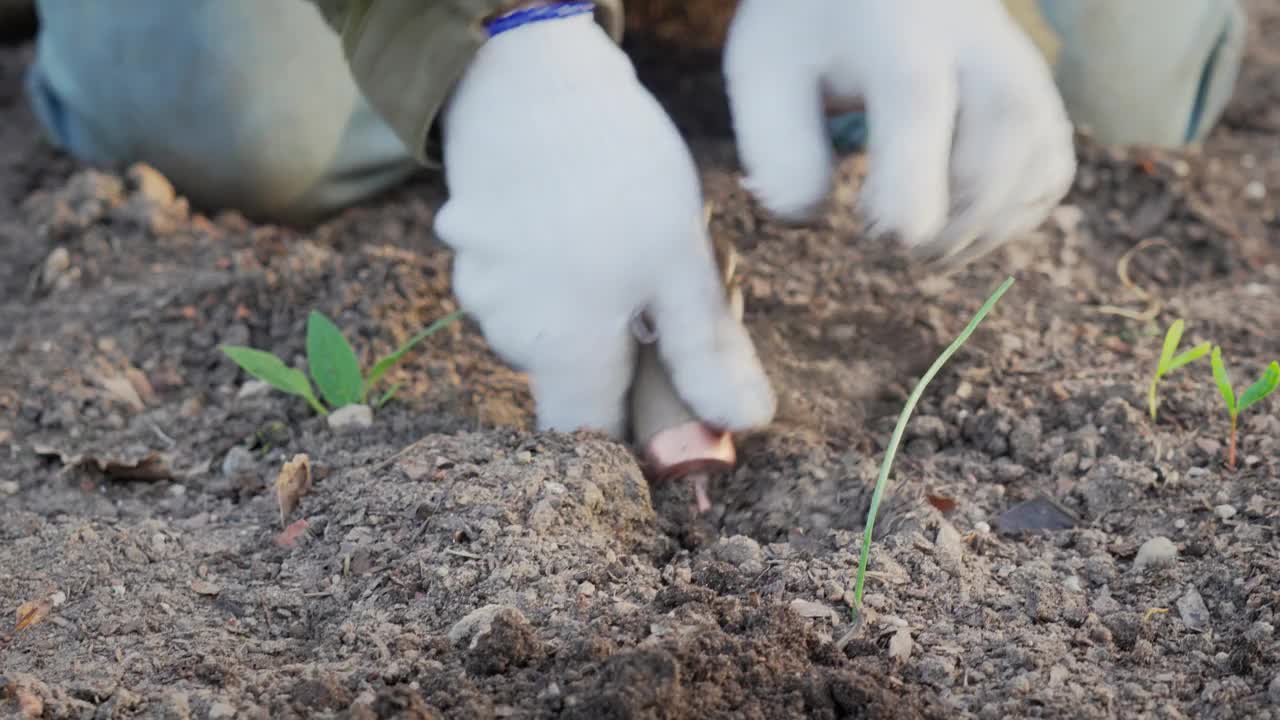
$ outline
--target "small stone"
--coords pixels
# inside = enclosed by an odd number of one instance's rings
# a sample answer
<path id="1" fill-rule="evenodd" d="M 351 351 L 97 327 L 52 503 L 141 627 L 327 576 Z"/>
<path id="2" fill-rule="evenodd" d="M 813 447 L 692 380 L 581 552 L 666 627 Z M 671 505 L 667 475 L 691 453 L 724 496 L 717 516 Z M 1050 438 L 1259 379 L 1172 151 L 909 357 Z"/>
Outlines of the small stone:
<path id="1" fill-rule="evenodd" d="M 982 535 L 990 534 L 991 530 L 991 526 L 985 521 L 978 521 L 973 525 L 974 531 Z"/>
<path id="2" fill-rule="evenodd" d="M 127 177 L 140 195 L 162 207 L 166 207 L 174 202 L 176 197 L 175 189 L 166 177 L 149 165 L 142 163 L 136 163 L 127 170 Z"/>
<path id="3" fill-rule="evenodd" d="M 1271 702 L 1275 705 L 1280 706 L 1280 674 L 1277 674 L 1270 683 L 1268 689 L 1268 695 Z"/>
<path id="4" fill-rule="evenodd" d="M 1079 576 L 1073 574 L 1066 578 L 1063 584 L 1064 588 L 1071 592 L 1078 593 L 1083 592 L 1083 588 L 1081 580 Z"/>
<path id="5" fill-rule="evenodd" d="M 1062 530 L 1077 526 L 1081 522 L 1074 514 L 1052 498 L 1042 493 L 1034 497 L 1019 503 L 1000 514 L 995 520 L 996 527 L 1001 533 L 1012 534 L 1050 530 Z"/>
<path id="6" fill-rule="evenodd" d="M 590 597 L 594 595 L 596 591 L 596 588 L 594 584 L 588 581 L 585 581 L 579 585 L 578 592 L 581 596 Z"/>
<path id="7" fill-rule="evenodd" d="M 1222 447 L 1220 442 L 1211 438 L 1199 438 L 1195 440 L 1195 444 L 1205 455 L 1214 456 L 1220 452 Z"/>
<path id="8" fill-rule="evenodd" d="M 209 709 L 207 717 L 211 720 L 228 720 L 235 717 L 236 713 L 235 707 L 228 703 L 219 701 L 212 704 Z"/>
<path id="9" fill-rule="evenodd" d="M 485 622 L 474 626 L 468 649 L 469 653 L 464 664 L 470 674 L 486 676 L 501 674 L 514 667 L 524 667 L 544 654 L 545 650 L 541 642 L 523 614 L 513 607 L 499 607 L 494 612 L 486 614 Z"/>
<path id="10" fill-rule="evenodd" d="M 1237 513 L 1236 509 L 1231 504 L 1222 504 L 1214 507 L 1214 512 L 1220 520 L 1228 520 L 1235 516 Z"/>
<path id="11" fill-rule="evenodd" d="M 556 522 L 558 518 L 558 514 L 554 506 L 550 500 L 544 499 L 536 503 L 530 512 L 528 522 L 529 527 L 534 530 L 541 532 L 550 529 Z"/>
<path id="12" fill-rule="evenodd" d="M 824 587 L 824 594 L 827 600 L 833 602 L 838 602 L 842 600 L 846 591 L 838 582 L 832 581 L 828 581 Z"/>
<path id="13" fill-rule="evenodd" d="M 1256 202 L 1264 200 L 1267 194 L 1267 187 L 1262 183 L 1256 180 L 1248 183 L 1245 188 L 1245 195 L 1248 200 Z"/>
<path id="14" fill-rule="evenodd" d="M 947 425 L 941 418 L 929 415 L 921 415 L 912 420 L 907 431 L 910 438 L 927 438 L 943 444 L 947 439 Z"/>
<path id="15" fill-rule="evenodd" d="M 237 446 L 229 450 L 224 458 L 221 468 L 223 475 L 230 478 L 236 477 L 244 473 L 252 472 L 256 465 L 256 460 L 251 452 L 243 446 Z"/>
<path id="16" fill-rule="evenodd" d="M 937 562 L 944 570 L 953 575 L 959 574 L 962 569 L 963 541 L 960 534 L 951 523 L 944 520 L 940 522 L 936 536 L 934 552 Z"/>
<path id="17" fill-rule="evenodd" d="M 221 587 L 210 582 L 202 580 L 196 580 L 191 583 L 191 589 L 198 594 L 202 595 L 215 596 L 221 592 Z"/>
<path id="18" fill-rule="evenodd" d="M 5 481 L 0 481 L 0 495 L 9 496 L 16 495 L 20 490 L 20 484 L 16 481 L 9 480 Z"/>
<path id="19" fill-rule="evenodd" d="M 360 429 L 371 427 L 373 420 L 372 410 L 368 405 L 358 404 L 344 406 L 333 411 L 327 416 L 327 421 L 330 428 L 336 431 Z"/>
<path id="20" fill-rule="evenodd" d="M 1174 521 L 1174 525 L 1175 529 L 1183 530 L 1187 527 L 1187 523 L 1185 519 L 1179 518 Z"/>
<path id="21" fill-rule="evenodd" d="M 52 251 L 46 258 L 41 275 L 41 281 L 44 286 L 53 286 L 61 276 L 71 268 L 71 260 L 69 252 L 65 247 L 59 246 Z"/>
<path id="22" fill-rule="evenodd" d="M 1267 500 L 1258 494 L 1254 494 L 1249 500 L 1246 506 L 1246 512 L 1255 517 L 1264 517 L 1267 513 Z"/>
<path id="23" fill-rule="evenodd" d="M 920 661 L 919 669 L 921 678 L 925 683 L 942 687 L 948 687 L 953 683 L 957 670 L 957 662 L 953 657 L 935 656 L 929 656 Z"/>
<path id="24" fill-rule="evenodd" d="M 713 547 L 713 553 L 715 557 L 738 568 L 744 573 L 750 575 L 756 575 L 764 571 L 763 553 L 759 545 L 754 539 L 741 535 L 737 535 L 720 541 Z"/>
<path id="25" fill-rule="evenodd" d="M 1009 436 L 1009 443 L 1012 456 L 1015 461 L 1024 463 L 1033 458 L 1040 445 L 1042 436 L 1042 428 L 1039 416 L 1033 415 L 1016 423 Z"/>
<path id="26" fill-rule="evenodd" d="M 1140 571 L 1148 567 L 1156 568 L 1172 564 L 1177 557 L 1177 548 L 1168 538 L 1160 536 L 1148 540 L 1140 547 L 1133 564 L 1134 571 Z"/>
<path id="27" fill-rule="evenodd" d="M 1187 628 L 1194 631 L 1198 631 L 1207 627 L 1209 620 L 1209 612 L 1199 592 L 1194 588 L 1190 588 L 1177 602 L 1177 607 L 1182 620 Z"/>
<path id="28" fill-rule="evenodd" d="M 584 508 L 590 513 L 598 511 L 606 507 L 606 501 L 602 492 L 596 484 L 589 481 L 581 481 L 582 500 Z"/>
<path id="29" fill-rule="evenodd" d="M 271 391 L 272 386 L 266 382 L 254 379 L 246 382 L 238 392 L 236 396 L 237 400 L 247 400 L 265 395 Z"/>
<path id="30" fill-rule="evenodd" d="M 888 607 L 888 597 L 881 593 L 872 593 L 866 593 L 863 598 L 864 605 L 871 608 L 882 609 Z"/>
<path id="31" fill-rule="evenodd" d="M 1079 206 L 1071 204 L 1061 204 L 1051 212 L 1051 219 L 1057 227 L 1067 235 L 1075 235 L 1085 219 L 1085 213 Z"/>
<path id="32" fill-rule="evenodd" d="M 475 636 L 488 631 L 496 614 L 508 606 L 493 604 L 488 604 L 469 613 L 451 627 L 446 636 L 453 645 L 457 646 L 469 641 Z"/>
<path id="33" fill-rule="evenodd" d="M 1099 594 L 1094 597 L 1091 604 L 1094 612 L 1100 615 L 1106 615 L 1118 612 L 1123 608 L 1110 594 Z"/>
<path id="34" fill-rule="evenodd" d="M 25 687 L 19 686 L 13 692 L 21 717 L 31 720 L 35 720 L 44 716 L 44 706 L 43 699 L 29 688 Z"/>
<path id="35" fill-rule="evenodd" d="M 1249 629 L 1244 633 L 1244 640 L 1248 643 L 1256 647 L 1261 648 L 1271 641 L 1275 633 L 1275 628 L 1271 623 L 1264 621 L 1257 621 L 1251 625 Z"/>
<path id="36" fill-rule="evenodd" d="M 900 661 L 906 661 L 910 657 L 914 644 L 914 642 L 909 628 L 899 628 L 890 639 L 888 653 L 890 659 Z"/>
<path id="37" fill-rule="evenodd" d="M 791 610 L 801 617 L 808 618 L 825 618 L 836 619 L 836 613 L 829 607 L 821 603 L 799 599 L 795 599 L 790 604 Z"/>

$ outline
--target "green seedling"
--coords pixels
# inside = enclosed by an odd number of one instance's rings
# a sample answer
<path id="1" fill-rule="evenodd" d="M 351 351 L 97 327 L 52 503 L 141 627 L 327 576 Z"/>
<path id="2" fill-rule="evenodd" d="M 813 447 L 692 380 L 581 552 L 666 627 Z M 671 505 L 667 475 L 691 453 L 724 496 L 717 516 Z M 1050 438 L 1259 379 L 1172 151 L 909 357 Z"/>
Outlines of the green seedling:
<path id="1" fill-rule="evenodd" d="M 334 323 L 318 311 L 312 311 L 308 317 L 306 343 L 306 352 L 309 369 L 324 402 L 317 397 L 306 374 L 297 369 L 286 366 L 282 360 L 270 353 L 248 347 L 224 345 L 219 348 L 250 375 L 285 393 L 301 397 L 319 414 L 327 415 L 330 411 L 325 402 L 335 409 L 354 404 L 366 404 L 369 392 L 380 379 L 416 345 L 458 319 L 463 312 L 456 311 L 434 322 L 393 352 L 377 361 L 367 375 L 362 374 L 355 351 Z M 380 407 L 390 400 L 399 387 L 398 383 L 382 394 L 374 405 Z"/>
<path id="2" fill-rule="evenodd" d="M 1211 343 L 1207 341 L 1195 346 L 1181 354 L 1175 355 L 1183 333 L 1184 323 L 1183 319 L 1177 319 L 1169 328 L 1165 337 L 1163 347 L 1156 370 L 1151 380 L 1148 395 L 1149 409 L 1152 420 L 1156 421 L 1158 404 L 1157 387 L 1161 379 L 1170 372 L 1197 360 L 1210 352 Z"/>
<path id="3" fill-rule="evenodd" d="M 966 341 L 989 312 L 1014 282 L 1014 277 L 1008 277 L 1004 282 L 987 300 L 953 342 L 940 355 L 916 385 L 901 412 L 895 428 L 891 436 L 872 497 L 865 528 L 855 585 L 855 599 L 852 617 L 856 623 L 863 596 L 864 584 L 875 520 L 896 451 L 911 414 L 928 384 L 946 362 Z"/>
<path id="4" fill-rule="evenodd" d="M 1221 358 L 1221 347 L 1215 346 L 1212 351 L 1211 360 L 1213 373 L 1218 389 L 1226 404 L 1230 419 L 1230 432 L 1227 464 L 1229 468 L 1234 470 L 1236 466 L 1237 433 L 1238 417 L 1243 411 L 1270 395 L 1280 384 L 1280 363 L 1273 361 L 1265 370 L 1260 378 L 1247 388 L 1238 398 L 1235 394 L 1226 368 Z"/>

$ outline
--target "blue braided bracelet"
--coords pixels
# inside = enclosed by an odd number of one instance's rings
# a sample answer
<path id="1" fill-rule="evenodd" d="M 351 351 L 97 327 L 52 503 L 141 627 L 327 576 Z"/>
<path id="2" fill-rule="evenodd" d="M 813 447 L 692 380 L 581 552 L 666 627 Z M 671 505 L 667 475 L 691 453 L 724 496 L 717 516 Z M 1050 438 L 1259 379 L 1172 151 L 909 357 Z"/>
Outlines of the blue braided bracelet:
<path id="1" fill-rule="evenodd" d="M 593 2 L 580 1 L 578 2 L 557 2 L 542 6 L 538 6 L 521 9 L 498 17 L 485 24 L 490 36 L 493 37 L 503 32 L 528 24 L 541 21 L 561 19 L 595 11 Z"/>

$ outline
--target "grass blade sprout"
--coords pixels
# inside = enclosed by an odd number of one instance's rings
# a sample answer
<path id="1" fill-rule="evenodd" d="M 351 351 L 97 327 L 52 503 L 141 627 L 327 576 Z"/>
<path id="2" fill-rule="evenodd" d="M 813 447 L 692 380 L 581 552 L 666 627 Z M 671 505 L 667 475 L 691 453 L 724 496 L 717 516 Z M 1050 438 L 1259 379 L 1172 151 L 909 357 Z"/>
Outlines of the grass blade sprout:
<path id="1" fill-rule="evenodd" d="M 1197 360 L 1210 352 L 1211 344 L 1207 340 L 1179 355 L 1175 355 L 1183 333 L 1184 323 L 1183 319 L 1177 319 L 1169 328 L 1166 334 L 1161 354 L 1155 371 L 1150 382 L 1148 397 L 1149 410 L 1152 420 L 1156 421 L 1158 408 L 1157 387 L 1161 379 L 1170 372 Z"/>
<path id="2" fill-rule="evenodd" d="M 866 571 L 873 534 L 875 520 L 895 454 L 911 414 L 928 384 L 946 362 L 966 341 L 989 312 L 1014 282 L 1014 277 L 1008 277 L 1004 282 L 987 300 L 953 342 L 941 354 L 916 385 L 903 408 L 886 450 L 868 512 L 855 586 L 854 616 L 855 622 L 862 603 Z"/>

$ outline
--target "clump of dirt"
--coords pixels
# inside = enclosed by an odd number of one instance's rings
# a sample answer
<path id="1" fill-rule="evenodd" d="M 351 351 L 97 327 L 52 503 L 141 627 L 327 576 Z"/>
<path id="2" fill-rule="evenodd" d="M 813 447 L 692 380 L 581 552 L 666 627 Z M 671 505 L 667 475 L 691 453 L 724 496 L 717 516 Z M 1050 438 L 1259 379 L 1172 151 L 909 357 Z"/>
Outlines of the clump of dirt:
<path id="1" fill-rule="evenodd" d="M 867 240 L 849 206 L 864 170 L 862 157 L 845 159 L 832 213 L 814 228 L 787 228 L 769 221 L 742 192 L 712 54 L 693 50 L 671 61 L 642 36 L 629 39 L 644 76 L 693 137 L 718 231 L 741 248 L 749 323 L 782 400 L 774 427 L 739 439 L 740 468 L 714 488 L 712 513 L 692 519 L 682 487 L 649 487 L 628 447 L 588 434 L 533 433 L 525 378 L 498 362 L 473 326 L 458 322 L 413 352 L 388 380 L 404 385 L 368 428 L 334 432 L 302 402 L 252 384 L 216 347 L 227 342 L 264 348 L 303 368 L 305 316 L 317 308 L 336 320 L 367 363 L 452 309 L 448 251 L 432 239 L 431 220 L 445 190 L 427 173 L 386 196 L 309 229 L 256 225 L 234 214 L 203 215 L 149 168 L 84 169 L 41 144 L 19 88 L 31 45 L 0 50 L 0 523 L 0 666 L 0 709 L 20 717 L 682 718 L 687 717 L 1272 717 L 1280 714 L 1280 553 L 1280 418 L 1270 400 L 1242 420 L 1239 469 L 1224 468 L 1227 420 L 1203 360 L 1165 379 L 1158 423 L 1147 418 L 1145 388 L 1169 321 L 1185 318 L 1187 341 L 1214 340 L 1242 379 L 1279 355 L 1272 328 L 1280 325 L 1280 226 L 1271 197 L 1280 190 L 1278 10 L 1256 1 L 1249 67 L 1225 123 L 1202 148 L 1179 153 L 1101 148 L 1082 137 L 1077 185 L 1041 232 L 946 278 L 925 276 L 892 248 Z M 897 415 L 915 381 L 1007 274 L 1018 283 L 928 389 L 908 427 L 878 524 L 860 622 L 852 622 L 853 587 L 870 491 Z M 313 483 L 283 522 L 273 483 L 281 467 L 300 452 L 309 456 Z"/>

